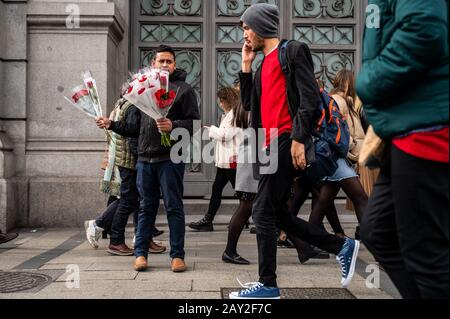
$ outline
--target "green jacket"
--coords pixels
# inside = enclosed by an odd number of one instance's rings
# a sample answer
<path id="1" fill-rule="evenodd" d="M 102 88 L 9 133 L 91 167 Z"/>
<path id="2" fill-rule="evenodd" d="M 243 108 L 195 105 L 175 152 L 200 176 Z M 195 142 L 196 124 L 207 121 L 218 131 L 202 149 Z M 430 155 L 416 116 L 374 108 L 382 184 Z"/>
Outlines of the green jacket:
<path id="1" fill-rule="evenodd" d="M 131 143 L 132 138 L 127 138 L 113 132 L 114 139 L 116 144 L 115 153 L 115 165 L 133 170 L 136 170 L 136 157 L 133 153 L 133 147 Z M 120 99 L 117 103 L 115 108 L 113 112 L 114 121 L 126 121 L 127 113 L 133 105 L 133 104 L 129 102 L 124 99 Z M 134 152 L 137 153 L 137 148 Z"/>
<path id="2" fill-rule="evenodd" d="M 441 124 L 448 124 L 449 116 L 449 67 L 448 60 L 449 56 L 448 39 L 448 0 L 370 0 L 369 4 L 377 5 L 380 10 L 380 28 L 366 28 L 364 38 L 362 68 L 357 78 L 357 92 L 363 102 L 367 116 L 379 136 L 385 138 L 396 136 L 413 130 Z M 372 22 L 369 16 L 367 21 Z"/>

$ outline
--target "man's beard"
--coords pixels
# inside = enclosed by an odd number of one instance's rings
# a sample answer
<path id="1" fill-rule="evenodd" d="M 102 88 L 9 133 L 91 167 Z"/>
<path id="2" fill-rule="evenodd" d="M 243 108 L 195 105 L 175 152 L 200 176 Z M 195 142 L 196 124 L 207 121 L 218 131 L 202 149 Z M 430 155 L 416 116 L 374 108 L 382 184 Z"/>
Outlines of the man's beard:
<path id="1" fill-rule="evenodd" d="M 264 47 L 264 42 L 263 38 L 261 38 L 259 37 L 255 39 L 255 43 L 252 49 L 254 52 L 258 52 L 263 51 Z"/>

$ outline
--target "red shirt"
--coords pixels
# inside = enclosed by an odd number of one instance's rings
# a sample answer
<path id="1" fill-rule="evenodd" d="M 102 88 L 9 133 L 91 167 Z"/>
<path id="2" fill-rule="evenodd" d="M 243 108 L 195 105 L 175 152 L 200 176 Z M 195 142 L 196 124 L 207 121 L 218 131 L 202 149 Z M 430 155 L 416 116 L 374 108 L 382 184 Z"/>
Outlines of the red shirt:
<path id="1" fill-rule="evenodd" d="M 449 163 L 449 126 L 438 130 L 427 132 L 418 132 L 399 138 L 394 138 L 393 143 L 397 148 L 410 155 L 427 160 L 445 163 Z"/>
<path id="2" fill-rule="evenodd" d="M 266 146 L 270 145 L 271 135 L 270 128 L 278 128 L 278 136 L 286 132 L 292 132 L 292 119 L 289 113 L 286 89 L 286 80 L 278 59 L 278 48 L 265 57 L 262 67 L 261 80 L 262 89 L 261 100 L 261 117 L 263 129 L 266 129 Z"/>

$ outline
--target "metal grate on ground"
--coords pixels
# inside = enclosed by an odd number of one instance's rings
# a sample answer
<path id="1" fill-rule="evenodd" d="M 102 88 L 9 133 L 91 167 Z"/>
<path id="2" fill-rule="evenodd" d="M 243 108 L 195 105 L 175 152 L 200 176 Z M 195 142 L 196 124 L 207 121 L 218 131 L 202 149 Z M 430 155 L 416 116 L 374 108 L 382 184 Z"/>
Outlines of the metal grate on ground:
<path id="1" fill-rule="evenodd" d="M 42 289 L 53 281 L 52 277 L 48 275 L 40 273 L 26 272 L 8 272 L 0 271 L 0 294 L 3 293 L 30 292 L 35 292 Z"/>
<path id="2" fill-rule="evenodd" d="M 357 299 L 349 290 L 342 288 L 280 288 L 281 299 Z M 243 288 L 221 288 L 222 299 L 229 299 L 229 294 L 234 291 L 238 291 Z"/>

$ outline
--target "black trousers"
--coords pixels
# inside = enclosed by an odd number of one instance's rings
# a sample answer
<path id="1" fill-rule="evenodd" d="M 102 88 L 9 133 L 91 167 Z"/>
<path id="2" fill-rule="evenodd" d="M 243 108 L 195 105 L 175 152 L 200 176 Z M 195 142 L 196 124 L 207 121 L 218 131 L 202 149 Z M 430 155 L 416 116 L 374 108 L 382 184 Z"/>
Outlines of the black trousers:
<path id="1" fill-rule="evenodd" d="M 282 134 L 278 139 L 278 154 L 274 155 L 272 149 L 272 156 L 278 158 L 278 168 L 274 174 L 268 175 L 262 175 L 259 183 L 258 190 L 253 207 L 252 215 L 256 228 L 257 243 L 258 247 L 259 270 L 260 282 L 267 286 L 276 287 L 277 227 L 285 231 L 288 235 L 292 235 L 326 251 L 337 255 L 340 251 L 345 241 L 341 238 L 328 233 L 321 227 L 309 223 L 299 218 L 292 215 L 288 210 L 287 204 L 290 194 L 291 187 L 296 173 L 292 163 L 291 152 L 291 147 L 292 143 L 289 134 Z"/>
<path id="2" fill-rule="evenodd" d="M 217 171 L 216 172 L 215 180 L 213 184 L 211 197 L 207 213 L 207 215 L 212 221 L 221 205 L 223 191 L 226 185 L 230 182 L 234 190 L 235 186 L 236 174 L 236 169 L 225 169 L 216 167 Z"/>
<path id="3" fill-rule="evenodd" d="M 375 186 L 361 225 L 361 236 L 364 243 L 386 271 L 404 298 L 410 299 L 449 298 L 449 216 L 448 212 L 449 200 L 449 165 L 421 159 L 408 155 L 394 146 L 390 146 L 390 159 L 381 170 L 380 175 Z"/>
<path id="4" fill-rule="evenodd" d="M 107 208 L 101 216 L 97 218 L 95 222 L 97 226 L 101 227 L 102 228 L 110 235 L 111 235 L 111 231 L 113 220 L 119 205 L 119 199 L 116 198 L 115 200 L 108 200 L 108 204 Z"/>
<path id="5" fill-rule="evenodd" d="M 135 170 L 119 167 L 119 170 L 121 178 L 119 205 L 113 219 L 111 233 L 110 241 L 112 245 L 119 245 L 125 243 L 125 231 L 129 216 L 137 210 L 139 206 L 139 198 L 136 181 L 137 174 Z"/>

